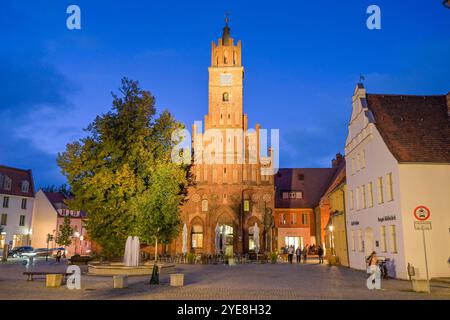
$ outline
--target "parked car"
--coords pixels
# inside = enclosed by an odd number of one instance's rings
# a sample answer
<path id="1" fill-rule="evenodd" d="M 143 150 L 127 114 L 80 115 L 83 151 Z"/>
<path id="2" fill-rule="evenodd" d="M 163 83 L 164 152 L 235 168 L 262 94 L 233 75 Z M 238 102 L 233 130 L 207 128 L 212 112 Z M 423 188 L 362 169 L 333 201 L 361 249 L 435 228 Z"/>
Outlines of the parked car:
<path id="1" fill-rule="evenodd" d="M 9 249 L 8 255 L 13 257 L 14 258 L 26 256 L 32 256 L 36 255 L 35 251 L 34 251 L 33 247 L 29 246 L 23 246 L 19 247 L 16 247 L 10 250 Z"/>

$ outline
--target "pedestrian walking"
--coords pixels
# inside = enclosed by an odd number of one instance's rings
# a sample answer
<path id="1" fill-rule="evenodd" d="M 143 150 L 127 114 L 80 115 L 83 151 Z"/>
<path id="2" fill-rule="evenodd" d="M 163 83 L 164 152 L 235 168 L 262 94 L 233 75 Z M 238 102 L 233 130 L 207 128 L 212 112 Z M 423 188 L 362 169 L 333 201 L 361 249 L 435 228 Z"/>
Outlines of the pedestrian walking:
<path id="1" fill-rule="evenodd" d="M 300 246 L 298 246 L 295 253 L 296 255 L 297 263 L 301 263 L 301 260 L 302 250 Z"/>
<path id="2" fill-rule="evenodd" d="M 317 251 L 319 259 L 319 264 L 323 264 L 324 263 L 323 256 L 324 252 L 323 248 L 319 245 L 317 249 Z"/>
<path id="3" fill-rule="evenodd" d="M 58 250 L 56 256 L 56 263 L 59 263 L 61 259 L 62 254 L 60 250 Z"/>
<path id="4" fill-rule="evenodd" d="M 288 259 L 290 264 L 294 263 L 293 262 L 294 248 L 294 247 L 292 244 L 288 249 Z"/>
<path id="5" fill-rule="evenodd" d="M 303 255 L 303 262 L 306 263 L 307 261 L 308 249 L 308 245 L 306 245 L 303 249 L 302 253 Z"/>

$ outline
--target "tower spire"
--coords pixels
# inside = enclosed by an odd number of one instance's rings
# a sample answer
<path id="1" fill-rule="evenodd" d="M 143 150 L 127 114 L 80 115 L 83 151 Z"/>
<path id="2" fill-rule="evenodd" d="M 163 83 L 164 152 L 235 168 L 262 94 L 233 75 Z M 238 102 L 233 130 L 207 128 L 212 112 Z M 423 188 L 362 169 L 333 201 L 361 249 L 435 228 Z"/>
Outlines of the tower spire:
<path id="1" fill-rule="evenodd" d="M 228 25 L 228 24 L 230 20 L 230 15 L 229 13 L 225 13 L 225 26 L 223 29 L 222 41 L 222 45 L 229 45 L 230 39 L 230 29 Z"/>

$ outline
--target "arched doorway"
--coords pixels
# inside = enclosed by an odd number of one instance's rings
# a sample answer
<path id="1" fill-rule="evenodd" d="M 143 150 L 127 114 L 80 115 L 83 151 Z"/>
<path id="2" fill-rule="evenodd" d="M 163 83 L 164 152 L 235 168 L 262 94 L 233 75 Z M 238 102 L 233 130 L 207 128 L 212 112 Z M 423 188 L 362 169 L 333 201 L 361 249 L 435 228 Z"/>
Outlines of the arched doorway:
<path id="1" fill-rule="evenodd" d="M 368 256 L 373 252 L 375 248 L 374 243 L 374 234 L 373 230 L 369 227 L 368 226 L 365 230 L 364 245 L 365 251 L 365 255 Z"/>
<path id="2" fill-rule="evenodd" d="M 218 218 L 217 222 L 219 226 L 220 240 L 220 247 L 225 254 L 231 256 L 233 255 L 235 250 L 234 246 L 235 238 L 236 226 L 232 217 L 229 213 L 222 213 Z"/>
<path id="3" fill-rule="evenodd" d="M 190 230 L 190 239 L 191 239 L 190 243 L 191 251 L 196 252 L 203 252 L 204 246 L 204 226 L 203 221 L 200 217 L 196 217 L 194 218 L 193 218 L 190 225 L 191 225 Z"/>

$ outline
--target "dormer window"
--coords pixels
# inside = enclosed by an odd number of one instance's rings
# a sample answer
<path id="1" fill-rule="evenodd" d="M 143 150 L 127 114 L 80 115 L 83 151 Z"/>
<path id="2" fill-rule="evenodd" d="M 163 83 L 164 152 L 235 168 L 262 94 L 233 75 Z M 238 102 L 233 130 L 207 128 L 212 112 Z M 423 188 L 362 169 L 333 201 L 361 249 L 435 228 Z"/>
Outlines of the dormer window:
<path id="1" fill-rule="evenodd" d="M 12 180 L 12 179 L 5 175 L 4 178 L 4 182 L 3 187 L 4 189 L 9 191 L 11 190 Z"/>
<path id="2" fill-rule="evenodd" d="M 228 102 L 229 100 L 229 94 L 230 93 L 226 92 L 224 93 L 223 94 L 223 102 Z"/>
<path id="3" fill-rule="evenodd" d="M 25 180 L 21 182 L 21 192 L 24 193 L 28 193 L 29 191 L 29 182 Z"/>

